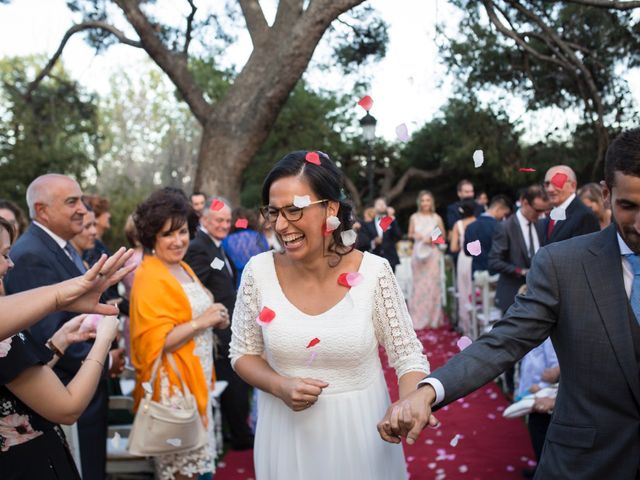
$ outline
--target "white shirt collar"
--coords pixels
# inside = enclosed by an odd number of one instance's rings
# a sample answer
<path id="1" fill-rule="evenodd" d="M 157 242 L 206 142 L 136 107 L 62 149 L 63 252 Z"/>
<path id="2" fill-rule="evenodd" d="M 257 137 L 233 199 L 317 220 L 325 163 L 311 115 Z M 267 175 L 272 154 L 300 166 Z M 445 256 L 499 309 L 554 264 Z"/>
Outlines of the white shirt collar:
<path id="1" fill-rule="evenodd" d="M 520 225 L 522 225 L 524 227 L 528 227 L 529 221 L 522 213 L 521 209 L 518 209 L 516 212 L 516 217 L 518 218 Z"/>
<path id="2" fill-rule="evenodd" d="M 617 238 L 620 251 L 621 255 L 623 255 L 634 254 L 634 253 L 626 243 L 621 236 L 619 232 L 617 234 Z"/>
<path id="3" fill-rule="evenodd" d="M 49 229 L 40 223 L 34 220 L 33 219 L 33 223 L 42 229 L 46 233 L 63 249 L 65 248 L 68 242 L 57 235 Z"/>
<path id="4" fill-rule="evenodd" d="M 572 193 L 558 208 L 565 210 L 566 210 L 571 202 L 576 198 L 576 194 L 574 193 Z"/>
<path id="5" fill-rule="evenodd" d="M 199 228 L 199 229 L 207 235 L 208 235 L 211 240 L 213 241 L 216 246 L 216 247 L 220 248 L 222 241 L 219 240 L 214 237 L 208 232 L 204 226 L 200 225 Z"/>

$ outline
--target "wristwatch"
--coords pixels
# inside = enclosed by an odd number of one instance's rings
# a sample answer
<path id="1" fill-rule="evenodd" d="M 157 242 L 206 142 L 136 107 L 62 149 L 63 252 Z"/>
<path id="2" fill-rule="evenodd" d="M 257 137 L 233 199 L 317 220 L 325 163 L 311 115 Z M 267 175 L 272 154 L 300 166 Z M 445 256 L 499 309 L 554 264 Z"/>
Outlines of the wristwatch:
<path id="1" fill-rule="evenodd" d="M 51 350 L 58 358 L 62 358 L 64 354 L 58 347 L 56 347 L 54 343 L 52 338 L 49 338 L 46 343 L 47 348 Z"/>

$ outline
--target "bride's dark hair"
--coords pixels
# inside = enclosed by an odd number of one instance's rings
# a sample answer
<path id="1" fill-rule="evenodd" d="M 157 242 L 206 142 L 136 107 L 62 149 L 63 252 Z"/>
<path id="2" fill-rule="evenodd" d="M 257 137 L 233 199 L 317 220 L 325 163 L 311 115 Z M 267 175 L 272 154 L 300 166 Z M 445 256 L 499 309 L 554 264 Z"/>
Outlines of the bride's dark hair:
<path id="1" fill-rule="evenodd" d="M 300 176 L 307 181 L 318 198 L 334 201 L 339 203 L 338 217 L 340 221 L 338 228 L 332 232 L 331 241 L 328 250 L 332 258 L 329 263 L 331 267 L 337 266 L 344 255 L 349 253 L 356 247 L 344 245 L 341 233 L 352 228 L 354 222 L 353 207 L 346 197 L 343 190 L 344 178 L 342 173 L 326 153 L 317 151 L 321 164 L 319 165 L 313 164 L 305 160 L 308 151 L 302 150 L 291 152 L 278 161 L 267 175 L 262 186 L 262 203 L 266 206 L 269 202 L 269 193 L 271 185 L 276 181 L 282 178 Z"/>

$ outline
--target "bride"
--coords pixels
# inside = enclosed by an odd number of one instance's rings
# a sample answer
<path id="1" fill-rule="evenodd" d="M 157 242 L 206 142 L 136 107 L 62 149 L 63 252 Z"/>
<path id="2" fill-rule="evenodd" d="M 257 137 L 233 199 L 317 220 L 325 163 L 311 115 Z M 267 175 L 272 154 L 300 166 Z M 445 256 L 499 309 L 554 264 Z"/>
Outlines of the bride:
<path id="1" fill-rule="evenodd" d="M 376 428 L 377 422 L 385 413 L 390 401 L 378 353 L 378 343 L 383 345 L 399 379 L 400 398 L 406 396 L 429 371 L 429 365 L 416 336 L 403 297 L 387 260 L 354 249 L 355 234 L 352 230 L 352 209 L 342 193 L 342 174 L 325 153 L 298 151 L 287 155 L 276 164 L 266 178 L 262 189 L 263 217 L 272 224 L 285 253 L 267 252 L 253 257 L 244 269 L 232 323 L 231 359 L 235 370 L 246 381 L 259 389 L 254 460 L 257 480 L 306 479 L 407 479 L 403 447 L 381 441 Z"/>

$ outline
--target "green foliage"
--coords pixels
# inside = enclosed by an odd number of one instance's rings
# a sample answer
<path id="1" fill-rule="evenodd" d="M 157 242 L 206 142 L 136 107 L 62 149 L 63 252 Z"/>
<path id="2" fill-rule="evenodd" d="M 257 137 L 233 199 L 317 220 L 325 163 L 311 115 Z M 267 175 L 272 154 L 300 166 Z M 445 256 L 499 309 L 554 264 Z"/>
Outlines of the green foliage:
<path id="1" fill-rule="evenodd" d="M 17 57 L 0 60 L 0 81 L 2 85 L 0 107 L 0 190 L 3 196 L 24 205 L 26 188 L 33 179 L 42 174 L 54 172 L 72 175 L 82 183 L 90 171 L 95 169 L 95 160 L 98 142 L 97 112 L 94 95 L 85 91 L 74 81 L 70 79 L 60 64 L 54 69 L 53 74 L 43 81 L 37 90 L 28 98 L 24 96 L 29 82 L 47 60 L 40 57 Z"/>

